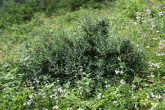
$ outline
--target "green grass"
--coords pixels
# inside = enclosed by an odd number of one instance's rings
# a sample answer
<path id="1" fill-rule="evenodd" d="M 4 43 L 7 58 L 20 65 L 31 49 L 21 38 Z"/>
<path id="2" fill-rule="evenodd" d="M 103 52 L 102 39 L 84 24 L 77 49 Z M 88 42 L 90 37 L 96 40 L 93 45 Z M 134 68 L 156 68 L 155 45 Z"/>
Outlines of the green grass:
<path id="1" fill-rule="evenodd" d="M 82 9 L 57 16 L 46 17 L 45 13 L 37 13 L 32 20 L 26 23 L 14 24 L 4 30 L 1 29 L 0 34 L 0 110 L 8 109 L 11 110 L 50 110 L 54 109 L 65 110 L 82 110 L 80 109 L 89 110 L 122 110 L 126 109 L 131 110 L 147 110 L 151 108 L 154 110 L 164 110 L 165 106 L 164 102 L 165 86 L 162 77 L 165 76 L 165 24 L 165 16 L 164 1 L 159 0 L 148 6 L 149 1 L 138 0 L 134 1 L 125 1 L 117 0 L 112 3 L 107 3 L 106 8 L 98 9 Z M 84 35 L 84 31 L 81 30 L 84 20 L 90 18 L 94 21 L 105 19 L 108 20 L 109 25 L 108 30 L 108 35 L 109 41 L 113 39 L 119 42 L 125 39 L 129 39 L 134 47 L 139 51 L 145 53 L 144 62 L 148 65 L 148 69 L 136 73 L 135 72 L 131 82 L 127 80 L 127 73 L 122 74 L 121 71 L 124 71 L 124 66 L 123 62 L 119 63 L 121 67 L 115 69 L 119 70 L 119 74 L 115 74 L 112 78 L 104 77 L 96 75 L 97 80 L 99 80 L 97 84 L 92 75 L 86 71 L 81 70 L 81 67 L 77 67 L 79 73 L 81 73 L 81 79 L 78 75 L 70 81 L 66 79 L 66 82 L 56 77 L 53 77 L 46 72 L 40 76 L 30 79 L 27 76 L 27 80 L 24 76 L 26 70 L 36 72 L 36 68 L 43 68 L 40 63 L 44 55 L 50 61 L 52 60 L 49 55 L 51 51 L 48 52 L 44 45 L 51 45 L 46 43 L 45 39 L 50 37 L 49 43 L 56 43 L 52 39 L 59 41 L 56 36 L 61 36 L 61 39 L 67 37 L 70 41 L 74 41 L 74 45 L 79 45 L 75 43 Z M 58 44 L 57 47 L 53 47 L 54 51 L 61 47 Z M 145 10 L 144 7 L 149 7 L 149 10 Z M 23 66 L 30 63 L 30 66 Z M 39 48 L 44 52 L 39 52 Z M 121 56 L 117 59 L 121 61 Z M 162 4 L 162 7 L 157 5 Z M 41 44 L 41 47 L 37 47 Z M 100 59 L 98 62 L 102 62 Z M 101 73 L 104 70 L 100 70 Z M 96 73 L 100 73 L 97 70 Z M 61 82 L 65 82 L 62 85 Z M 61 45 L 58 41 L 57 43 Z"/>

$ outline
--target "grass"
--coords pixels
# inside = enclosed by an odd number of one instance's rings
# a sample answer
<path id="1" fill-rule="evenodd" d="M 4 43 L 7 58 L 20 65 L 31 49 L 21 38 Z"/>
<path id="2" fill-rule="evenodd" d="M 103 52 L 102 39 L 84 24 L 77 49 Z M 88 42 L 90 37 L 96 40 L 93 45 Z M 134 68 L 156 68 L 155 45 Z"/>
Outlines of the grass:
<path id="1" fill-rule="evenodd" d="M 148 10 L 137 9 L 136 12 L 127 7 L 134 7 L 131 1 L 124 2 L 117 0 L 115 5 L 109 4 L 103 9 L 82 9 L 73 12 L 69 12 L 64 15 L 54 16 L 47 18 L 44 13 L 38 13 L 30 22 L 19 24 L 14 24 L 12 26 L 0 31 L 1 36 L 0 41 L 0 82 L 0 110 L 8 109 L 12 110 L 19 109 L 21 110 L 26 109 L 39 110 L 37 109 L 50 110 L 54 109 L 65 110 L 94 110 L 98 109 L 109 110 L 121 110 L 126 109 L 145 110 L 149 109 L 154 110 L 162 110 L 165 108 L 164 99 L 165 85 L 162 78 L 165 74 L 165 33 L 164 35 L 165 30 L 164 26 L 165 20 L 164 11 L 164 7 L 155 7 L 155 5 L 150 6 Z M 32 45 L 44 37 L 59 35 L 63 32 L 67 35 L 78 39 L 82 31 L 80 30 L 83 20 L 88 17 L 98 20 L 103 19 L 108 19 L 109 25 L 108 32 L 109 38 L 129 39 L 134 46 L 140 51 L 144 51 L 146 56 L 145 61 L 148 65 L 148 69 L 141 72 L 145 75 L 138 76 L 138 73 L 134 73 L 134 77 L 131 82 L 127 82 L 124 76 L 119 74 L 111 79 L 103 78 L 103 83 L 96 84 L 92 78 L 91 78 L 89 73 L 82 73 L 84 74 L 82 78 L 75 77 L 76 86 L 73 86 L 71 80 L 61 85 L 58 78 L 52 78 L 48 75 L 43 75 L 42 80 L 35 78 L 32 80 L 28 79 L 24 79 L 22 73 L 19 73 L 22 68 L 17 62 L 24 54 L 21 49 L 25 49 L 24 52 L 26 52 L 26 44 L 30 43 Z M 138 0 L 142 9 L 146 4 L 141 2 L 141 0 Z M 135 18 L 129 17 L 130 12 L 134 12 Z M 157 4 L 162 2 L 155 1 Z M 153 17 L 152 14 L 156 14 Z"/>

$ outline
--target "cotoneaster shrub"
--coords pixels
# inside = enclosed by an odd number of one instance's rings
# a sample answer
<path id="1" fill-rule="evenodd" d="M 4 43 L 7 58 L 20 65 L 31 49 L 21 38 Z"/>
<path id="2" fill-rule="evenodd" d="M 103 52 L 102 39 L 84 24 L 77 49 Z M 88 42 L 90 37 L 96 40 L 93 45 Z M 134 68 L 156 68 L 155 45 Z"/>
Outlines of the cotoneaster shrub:
<path id="1" fill-rule="evenodd" d="M 44 30 L 44 36 L 36 36 L 33 41 L 22 44 L 20 51 L 20 55 L 16 61 L 19 66 L 20 73 L 24 74 L 24 78 L 33 79 L 38 76 L 41 81 L 44 75 L 49 75 L 53 78 L 59 78 L 62 83 L 69 81 L 73 82 L 77 79 L 81 79 L 84 73 L 89 74 L 93 80 L 98 81 L 103 81 L 104 77 L 111 79 L 114 75 L 119 74 L 119 76 L 124 76 L 127 78 L 134 77 L 135 73 L 137 75 L 143 74 L 140 72 L 146 68 L 144 60 L 143 62 L 144 55 L 142 52 L 135 48 L 131 42 L 127 39 L 122 40 L 114 36 L 114 38 L 107 36 L 111 33 L 108 33 L 108 20 L 102 19 L 104 20 L 94 20 L 90 18 L 86 18 L 81 24 L 82 29 L 80 33 L 76 33 L 71 36 L 66 32 L 62 29 L 57 32 L 51 32 Z"/>

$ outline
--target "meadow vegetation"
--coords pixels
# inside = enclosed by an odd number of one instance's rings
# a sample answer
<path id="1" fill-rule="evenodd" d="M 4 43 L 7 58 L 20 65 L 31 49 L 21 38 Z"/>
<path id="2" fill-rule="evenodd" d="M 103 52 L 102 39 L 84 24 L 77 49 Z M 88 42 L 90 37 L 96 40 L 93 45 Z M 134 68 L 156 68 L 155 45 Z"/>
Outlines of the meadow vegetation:
<path id="1" fill-rule="evenodd" d="M 0 87 L 0 110 L 87 110 L 165 110 L 165 21 L 165 2 L 162 0 L 79 0 L 30 0 L 3 0 L 0 6 Z"/>

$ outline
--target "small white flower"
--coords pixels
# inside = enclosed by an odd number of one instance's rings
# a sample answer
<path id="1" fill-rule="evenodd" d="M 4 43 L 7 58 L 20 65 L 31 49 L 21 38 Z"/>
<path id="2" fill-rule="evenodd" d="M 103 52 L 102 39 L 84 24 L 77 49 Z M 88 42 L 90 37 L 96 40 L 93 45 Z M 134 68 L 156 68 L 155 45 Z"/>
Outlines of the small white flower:
<path id="1" fill-rule="evenodd" d="M 155 26 L 156 25 L 152 25 L 153 29 Z"/>
<path id="2" fill-rule="evenodd" d="M 134 25 L 137 25 L 137 22 L 134 22 Z"/>
<path id="3" fill-rule="evenodd" d="M 30 89 L 34 89 L 33 85 L 32 87 L 31 85 Z"/>
<path id="4" fill-rule="evenodd" d="M 134 45 L 137 47 L 139 47 L 139 45 L 137 44 Z"/>
<path id="5" fill-rule="evenodd" d="M 110 87 L 109 83 L 108 85 L 104 86 L 107 88 Z"/>
<path id="6" fill-rule="evenodd" d="M 160 31 L 156 30 L 157 33 Z"/>
<path id="7" fill-rule="evenodd" d="M 85 110 L 80 108 L 79 108 L 76 110 Z"/>
<path id="8" fill-rule="evenodd" d="M 160 99 L 161 98 L 160 94 L 159 96 L 156 96 L 154 97 Z"/>
<path id="9" fill-rule="evenodd" d="M 155 103 L 151 103 L 151 105 L 155 105 Z"/>
<path id="10" fill-rule="evenodd" d="M 29 92 L 29 89 L 28 89 L 25 91 Z"/>
<path id="11" fill-rule="evenodd" d="M 140 19 L 142 17 L 137 16 L 136 19 Z"/>
<path id="12" fill-rule="evenodd" d="M 155 75 L 151 74 L 151 77 L 155 77 Z"/>
<path id="13" fill-rule="evenodd" d="M 125 84 L 125 82 L 122 78 L 120 81 L 121 84 Z"/>
<path id="14" fill-rule="evenodd" d="M 115 69 L 115 73 L 117 74 L 121 71 L 116 70 Z"/>
<path id="15" fill-rule="evenodd" d="M 31 102 L 27 102 L 27 105 L 31 105 Z"/>
<path id="16" fill-rule="evenodd" d="M 160 64 L 158 63 L 156 63 L 155 66 L 156 68 L 160 68 Z"/>
<path id="17" fill-rule="evenodd" d="M 62 92 L 62 88 L 58 88 L 58 91 L 61 92 Z"/>
<path id="18" fill-rule="evenodd" d="M 158 12 L 158 15 L 159 17 L 163 15 L 163 14 L 162 10 L 161 12 Z"/>
<path id="19" fill-rule="evenodd" d="M 29 98 L 32 98 L 34 96 L 30 95 Z"/>
<path id="20" fill-rule="evenodd" d="M 100 93 L 96 96 L 100 99 L 102 94 Z"/>
<path id="21" fill-rule="evenodd" d="M 125 72 L 121 71 L 120 70 L 120 74 L 123 74 Z"/>
<path id="22" fill-rule="evenodd" d="M 58 89 L 54 89 L 53 92 L 56 92 L 57 90 Z"/>
<path id="23" fill-rule="evenodd" d="M 153 38 L 153 40 L 158 40 L 160 38 Z"/>
<path id="24" fill-rule="evenodd" d="M 158 98 L 159 100 L 161 97 L 161 95 L 159 95 Z"/>
<path id="25" fill-rule="evenodd" d="M 163 56 L 163 54 L 156 52 L 156 56 Z"/>
<path id="26" fill-rule="evenodd" d="M 160 46 L 163 45 L 162 41 L 160 41 L 159 44 Z"/>
<path id="27" fill-rule="evenodd" d="M 135 86 L 133 83 L 132 88 L 136 88 L 136 84 Z"/>
<path id="28" fill-rule="evenodd" d="M 25 104 L 27 103 L 23 103 L 23 106 L 27 105 Z"/>
<path id="29" fill-rule="evenodd" d="M 151 47 L 147 46 L 145 47 L 148 49 Z"/>
<path id="30" fill-rule="evenodd" d="M 53 109 L 57 109 L 60 108 L 56 105 L 57 106 L 53 106 Z"/>

